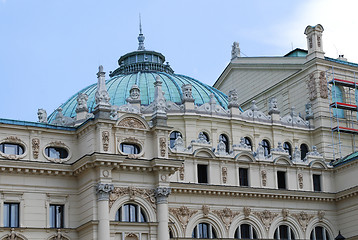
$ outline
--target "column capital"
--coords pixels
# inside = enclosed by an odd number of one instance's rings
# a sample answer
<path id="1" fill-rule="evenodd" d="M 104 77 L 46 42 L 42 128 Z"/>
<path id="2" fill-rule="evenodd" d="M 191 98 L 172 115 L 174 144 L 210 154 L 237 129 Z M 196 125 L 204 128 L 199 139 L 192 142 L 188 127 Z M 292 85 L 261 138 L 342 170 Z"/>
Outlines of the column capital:
<path id="1" fill-rule="evenodd" d="M 98 199 L 98 201 L 107 200 L 108 202 L 109 198 L 109 195 L 113 190 L 114 189 L 114 185 L 112 184 L 98 183 L 96 186 L 96 191 Z"/>
<path id="2" fill-rule="evenodd" d="M 155 195 L 157 202 L 157 204 L 166 203 L 167 203 L 167 198 L 171 192 L 171 188 L 169 187 L 157 187 L 155 190 Z"/>

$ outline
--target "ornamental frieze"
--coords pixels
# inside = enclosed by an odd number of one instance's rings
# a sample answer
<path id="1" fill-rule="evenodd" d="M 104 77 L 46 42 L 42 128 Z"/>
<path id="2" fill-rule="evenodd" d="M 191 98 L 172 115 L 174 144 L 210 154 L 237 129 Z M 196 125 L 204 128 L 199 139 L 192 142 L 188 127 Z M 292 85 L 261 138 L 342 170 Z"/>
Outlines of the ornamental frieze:
<path id="1" fill-rule="evenodd" d="M 183 206 L 179 208 L 169 208 L 169 212 L 173 214 L 179 221 L 183 228 L 185 230 L 190 219 L 194 214 L 198 212 L 198 210 L 192 210 L 185 206 Z"/>
<path id="2" fill-rule="evenodd" d="M 135 198 L 139 197 L 148 201 L 155 210 L 156 208 L 156 204 L 155 193 L 154 189 L 142 189 L 131 186 L 129 187 L 115 187 L 111 193 L 109 197 L 109 207 L 111 208 L 115 201 L 119 198 L 123 196 L 128 195 L 130 200 L 135 200 Z"/>
<path id="3" fill-rule="evenodd" d="M 213 214 L 214 213 L 222 220 L 225 225 L 226 229 L 228 230 L 235 216 L 236 216 L 240 213 L 237 211 L 233 211 L 227 207 L 221 210 L 213 210 Z"/>
<path id="4" fill-rule="evenodd" d="M 146 129 L 145 125 L 140 121 L 137 119 L 132 117 L 128 117 L 126 118 L 125 118 L 118 123 L 118 126 L 123 127 L 129 128 Z"/>

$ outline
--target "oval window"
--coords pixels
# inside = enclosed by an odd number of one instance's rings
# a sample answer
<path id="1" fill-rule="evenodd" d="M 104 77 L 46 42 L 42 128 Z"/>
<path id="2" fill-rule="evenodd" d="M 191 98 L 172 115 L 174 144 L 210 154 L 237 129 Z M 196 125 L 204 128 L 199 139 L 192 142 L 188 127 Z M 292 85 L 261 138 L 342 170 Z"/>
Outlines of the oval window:
<path id="1" fill-rule="evenodd" d="M 4 154 L 15 155 L 22 155 L 24 152 L 24 150 L 22 146 L 18 144 L 10 143 L 1 143 L 0 146 L 0 151 L 4 153 Z"/>
<path id="2" fill-rule="evenodd" d="M 126 154 L 138 154 L 140 151 L 140 147 L 138 145 L 130 143 L 121 143 L 120 146 L 121 153 L 122 152 Z"/>
<path id="3" fill-rule="evenodd" d="M 68 157 L 68 152 L 65 148 L 55 147 L 47 147 L 45 150 L 46 155 L 50 158 L 59 159 L 64 159 Z"/>

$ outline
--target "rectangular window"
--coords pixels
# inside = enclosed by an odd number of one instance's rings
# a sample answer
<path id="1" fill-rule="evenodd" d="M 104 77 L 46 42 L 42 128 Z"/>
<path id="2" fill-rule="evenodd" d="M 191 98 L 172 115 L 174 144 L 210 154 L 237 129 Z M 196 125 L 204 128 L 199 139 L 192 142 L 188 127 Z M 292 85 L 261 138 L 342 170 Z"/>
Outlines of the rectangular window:
<path id="1" fill-rule="evenodd" d="M 314 191 L 321 191 L 321 175 L 313 174 L 313 185 Z"/>
<path id="2" fill-rule="evenodd" d="M 277 171 L 277 184 L 279 189 L 286 189 L 286 172 L 282 171 Z"/>
<path id="3" fill-rule="evenodd" d="M 198 183 L 208 183 L 207 170 L 207 165 L 203 165 L 199 164 L 197 166 L 198 179 Z"/>
<path id="4" fill-rule="evenodd" d="M 13 227 L 15 228 L 19 227 L 19 203 L 4 203 L 4 227 Z"/>
<path id="5" fill-rule="evenodd" d="M 64 205 L 60 205 L 52 204 L 50 206 L 50 227 L 53 228 L 64 228 Z"/>
<path id="6" fill-rule="evenodd" d="M 240 186 L 249 186 L 248 181 L 248 169 L 246 168 L 239 168 L 239 182 Z"/>

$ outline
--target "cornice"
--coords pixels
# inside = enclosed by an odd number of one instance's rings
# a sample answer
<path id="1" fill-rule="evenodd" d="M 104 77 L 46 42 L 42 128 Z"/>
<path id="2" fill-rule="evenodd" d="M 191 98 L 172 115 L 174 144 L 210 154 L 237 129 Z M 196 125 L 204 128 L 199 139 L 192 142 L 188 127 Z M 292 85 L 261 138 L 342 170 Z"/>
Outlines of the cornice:
<path id="1" fill-rule="evenodd" d="M 336 201 L 334 193 L 300 191 L 280 190 L 276 189 L 256 188 L 245 188 L 233 186 L 206 185 L 200 184 L 196 184 L 174 183 L 169 184 L 172 189 L 172 194 L 190 194 L 207 196 L 209 195 L 248 198 L 278 199 L 277 200 L 311 201 L 328 202 L 334 202 Z"/>

